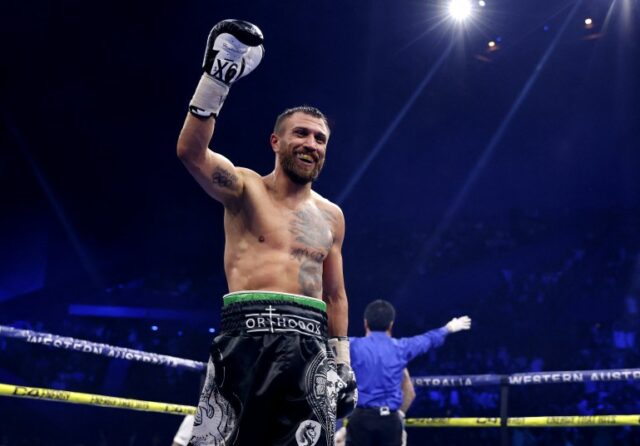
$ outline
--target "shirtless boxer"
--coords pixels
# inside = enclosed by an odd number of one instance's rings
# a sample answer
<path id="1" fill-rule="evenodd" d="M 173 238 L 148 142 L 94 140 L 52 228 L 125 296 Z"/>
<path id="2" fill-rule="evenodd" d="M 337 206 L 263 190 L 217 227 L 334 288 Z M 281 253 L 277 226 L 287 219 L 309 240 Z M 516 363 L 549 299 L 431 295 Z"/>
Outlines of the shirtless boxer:
<path id="1" fill-rule="evenodd" d="M 225 249 L 224 263 L 229 292 L 223 299 L 222 330 L 212 343 L 206 381 L 200 398 L 190 445 L 332 445 L 336 416 L 343 417 L 355 407 L 357 396 L 355 377 L 350 367 L 347 312 L 348 305 L 344 282 L 341 251 L 345 230 L 344 218 L 340 208 L 312 190 L 311 185 L 323 168 L 330 131 L 326 117 L 316 108 L 305 106 L 285 110 L 277 119 L 269 142 L 276 158 L 273 172 L 263 176 L 249 169 L 235 166 L 230 160 L 208 147 L 219 112 L 232 84 L 255 69 L 264 56 L 262 32 L 254 25 L 240 20 L 225 20 L 215 25 L 208 38 L 202 76 L 191 102 L 177 145 L 178 156 L 203 189 L 224 206 Z"/>

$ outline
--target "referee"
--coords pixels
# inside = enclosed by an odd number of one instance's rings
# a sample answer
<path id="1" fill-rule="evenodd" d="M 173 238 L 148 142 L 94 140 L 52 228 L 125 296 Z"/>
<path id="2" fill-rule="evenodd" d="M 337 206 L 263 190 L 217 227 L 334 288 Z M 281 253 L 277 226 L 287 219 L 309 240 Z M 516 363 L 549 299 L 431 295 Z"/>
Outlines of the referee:
<path id="1" fill-rule="evenodd" d="M 356 408 L 349 418 L 346 446 L 401 446 L 404 421 L 402 384 L 404 371 L 409 361 L 417 356 L 443 344 L 447 334 L 470 329 L 472 320 L 466 316 L 452 319 L 445 326 L 416 336 L 396 339 L 391 336 L 396 311 L 390 302 L 383 300 L 377 300 L 370 303 L 365 309 L 364 318 L 366 337 L 350 337 L 351 365 L 358 379 L 359 398 Z"/>

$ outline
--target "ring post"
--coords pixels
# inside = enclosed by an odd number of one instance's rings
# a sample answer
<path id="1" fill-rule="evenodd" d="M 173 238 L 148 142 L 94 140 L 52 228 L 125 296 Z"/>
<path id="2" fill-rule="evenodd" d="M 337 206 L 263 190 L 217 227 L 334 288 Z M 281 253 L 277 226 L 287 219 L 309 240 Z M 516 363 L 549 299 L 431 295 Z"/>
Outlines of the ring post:
<path id="1" fill-rule="evenodd" d="M 500 381 L 500 424 L 501 442 L 501 446 L 509 446 L 508 414 L 509 383 L 508 376 L 503 376 Z"/>

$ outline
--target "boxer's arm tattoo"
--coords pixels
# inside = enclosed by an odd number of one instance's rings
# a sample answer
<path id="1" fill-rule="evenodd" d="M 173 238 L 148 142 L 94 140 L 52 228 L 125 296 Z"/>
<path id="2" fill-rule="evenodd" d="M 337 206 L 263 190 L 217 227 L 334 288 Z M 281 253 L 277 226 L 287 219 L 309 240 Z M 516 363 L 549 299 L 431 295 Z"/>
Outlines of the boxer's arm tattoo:
<path id="1" fill-rule="evenodd" d="M 218 167 L 212 175 L 212 183 L 223 188 L 232 188 L 237 182 L 237 177 L 233 173 L 226 170 L 222 168 Z"/>

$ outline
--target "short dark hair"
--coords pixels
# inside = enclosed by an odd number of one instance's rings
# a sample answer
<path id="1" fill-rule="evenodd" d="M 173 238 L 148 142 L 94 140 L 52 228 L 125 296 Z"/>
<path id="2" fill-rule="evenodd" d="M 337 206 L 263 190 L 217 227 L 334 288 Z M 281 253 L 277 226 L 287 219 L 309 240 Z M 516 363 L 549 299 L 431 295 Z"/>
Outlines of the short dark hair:
<path id="1" fill-rule="evenodd" d="M 388 330 L 395 319 L 395 310 L 392 304 L 385 300 L 380 299 L 374 301 L 367 305 L 364 315 L 369 330 L 374 331 L 384 331 Z"/>
<path id="2" fill-rule="evenodd" d="M 297 112 L 309 115 L 316 118 L 323 120 L 326 126 L 328 131 L 330 131 L 330 128 L 327 117 L 318 109 L 311 106 L 303 105 L 300 106 L 289 108 L 282 112 L 277 118 L 274 127 L 273 133 L 278 134 L 281 128 L 282 122 L 292 115 Z"/>

